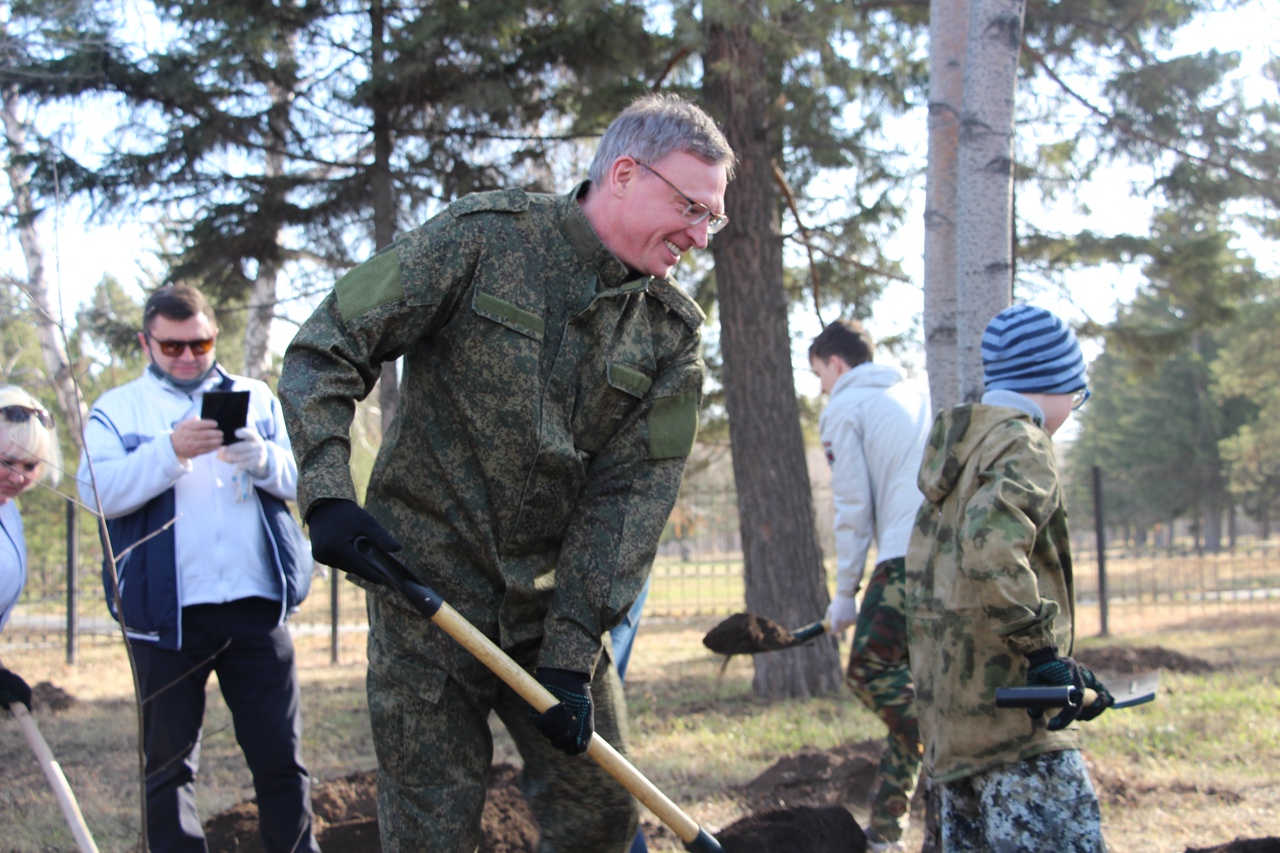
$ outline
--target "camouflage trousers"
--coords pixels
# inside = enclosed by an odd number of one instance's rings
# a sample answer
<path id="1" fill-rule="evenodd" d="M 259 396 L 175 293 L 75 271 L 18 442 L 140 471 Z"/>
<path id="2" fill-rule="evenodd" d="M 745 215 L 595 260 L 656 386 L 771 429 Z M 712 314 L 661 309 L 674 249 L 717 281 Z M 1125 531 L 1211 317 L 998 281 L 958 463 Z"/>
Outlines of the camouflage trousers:
<path id="1" fill-rule="evenodd" d="M 896 841 L 901 838 L 909 817 L 910 802 L 920 774 L 922 747 L 915 707 L 915 695 L 907 654 L 907 626 L 905 606 L 905 559 L 897 558 L 884 561 L 875 566 L 864 594 L 855 629 L 845 680 L 854 694 L 885 723 L 888 729 L 888 738 L 879 766 L 879 784 L 871 803 L 870 827 L 886 841 Z"/>
<path id="2" fill-rule="evenodd" d="M 638 805 L 634 798 L 586 755 L 570 757 L 556 750 L 530 722 L 529 705 L 431 621 L 386 595 L 370 591 L 367 690 L 374 746 L 378 761 L 378 817 L 384 853 L 470 853 L 477 849 L 493 746 L 489 722 L 491 712 L 503 722 L 525 761 L 520 786 L 540 825 L 539 853 L 626 853 L 638 824 Z M 627 723 L 621 685 L 607 656 L 600 657 L 591 686 L 596 730 L 612 745 L 625 752 Z M 537 647 L 505 650 L 527 670 L 536 663 Z"/>
<path id="3" fill-rule="evenodd" d="M 1102 834 L 1099 804 L 1080 751 L 1074 749 L 1040 754 L 1029 759 L 941 785 L 942 850 L 946 853 L 1105 853 L 1106 847 Z"/>

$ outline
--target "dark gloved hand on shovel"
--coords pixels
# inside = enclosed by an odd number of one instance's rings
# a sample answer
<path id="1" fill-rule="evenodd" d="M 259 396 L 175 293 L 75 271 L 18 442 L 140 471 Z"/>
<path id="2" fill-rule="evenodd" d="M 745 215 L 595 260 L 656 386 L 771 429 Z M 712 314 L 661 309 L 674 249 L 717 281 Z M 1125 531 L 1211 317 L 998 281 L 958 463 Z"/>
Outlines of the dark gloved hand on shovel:
<path id="1" fill-rule="evenodd" d="M 326 499 L 313 505 L 308 512 L 307 519 L 313 556 L 319 562 L 357 576 L 375 584 L 383 584 L 383 578 L 354 547 L 355 540 L 363 535 L 388 554 L 402 550 L 402 546 L 375 518 L 353 501 L 345 499 Z"/>
<path id="2" fill-rule="evenodd" d="M 586 674 L 563 669 L 540 667 L 536 670 L 536 680 L 561 702 L 540 714 L 531 710 L 531 716 L 534 724 L 551 742 L 553 746 L 571 756 L 581 754 L 587 750 L 594 731 L 594 714 L 589 683 L 590 677 Z"/>
<path id="3" fill-rule="evenodd" d="M 8 710 L 12 702 L 19 702 L 31 710 L 32 691 L 28 684 L 17 674 L 6 668 L 0 667 L 0 707 Z"/>
<path id="4" fill-rule="evenodd" d="M 1084 721 L 1093 719 L 1109 707 L 1114 700 L 1097 679 L 1092 672 L 1069 657 L 1058 656 L 1056 646 L 1049 646 L 1026 655 L 1028 666 L 1026 680 L 1027 686 L 1067 686 L 1082 691 L 1087 687 L 1094 689 L 1099 696 L 1089 707 L 1082 704 L 1068 705 L 1048 722 L 1047 727 L 1050 731 L 1062 730 L 1077 719 Z M 1042 709 L 1028 708 L 1028 715 L 1037 718 L 1043 714 Z"/>

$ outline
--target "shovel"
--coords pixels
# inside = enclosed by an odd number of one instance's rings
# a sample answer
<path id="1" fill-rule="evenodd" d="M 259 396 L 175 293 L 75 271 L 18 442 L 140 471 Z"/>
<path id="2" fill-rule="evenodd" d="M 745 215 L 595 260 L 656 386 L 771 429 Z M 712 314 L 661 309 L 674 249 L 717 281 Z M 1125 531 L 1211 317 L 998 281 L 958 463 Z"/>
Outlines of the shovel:
<path id="1" fill-rule="evenodd" d="M 1033 687 L 1009 687 L 996 689 L 995 703 L 997 708 L 1049 709 L 1092 705 L 1097 699 L 1097 693 L 1089 688 L 1082 689 L 1071 686 L 1037 686 Z M 1151 672 L 1113 679 L 1109 688 L 1115 700 L 1111 708 L 1122 708 L 1143 704 L 1154 700 L 1159 686 L 1159 672 Z"/>
<path id="2" fill-rule="evenodd" d="M 830 622 L 824 619 L 790 631 L 772 620 L 750 613 L 739 613 L 729 617 L 711 629 L 703 638 L 703 645 L 715 653 L 730 656 L 737 654 L 754 654 L 792 648 L 830 631 Z"/>
<path id="3" fill-rule="evenodd" d="M 397 590 L 421 613 L 442 629 L 530 704 L 538 713 L 543 713 L 560 701 L 486 636 L 472 625 L 430 588 L 415 579 L 403 562 L 379 548 L 365 537 L 358 537 L 353 545 L 369 565 L 376 569 L 390 587 Z M 685 849 L 697 853 L 723 853 L 720 843 L 686 814 L 598 734 L 594 733 L 586 753 L 676 834 L 684 844 Z"/>
<path id="4" fill-rule="evenodd" d="M 80 853 L 98 853 L 98 849 L 91 835 L 67 780 L 47 743 L 25 705 L 18 701 L 10 702 L 10 710 L 19 723 L 34 753 L 54 792 Z"/>

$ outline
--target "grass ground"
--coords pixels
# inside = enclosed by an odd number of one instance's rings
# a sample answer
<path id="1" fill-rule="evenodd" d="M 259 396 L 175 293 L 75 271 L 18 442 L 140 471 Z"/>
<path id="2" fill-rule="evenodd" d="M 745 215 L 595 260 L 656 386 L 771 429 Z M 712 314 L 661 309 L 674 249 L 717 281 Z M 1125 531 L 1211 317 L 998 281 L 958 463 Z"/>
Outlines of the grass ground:
<path id="1" fill-rule="evenodd" d="M 1103 803 L 1105 832 L 1115 853 L 1174 853 L 1244 837 L 1280 836 L 1280 644 L 1276 644 L 1280 615 L 1207 618 L 1105 641 L 1106 645 L 1159 646 L 1207 660 L 1220 668 L 1203 675 L 1163 673 L 1161 697 L 1153 704 L 1109 713 L 1083 727 L 1086 749 Z M 744 807 L 733 792 L 782 757 L 806 747 L 821 749 L 881 736 L 879 723 L 845 694 L 804 701 L 760 701 L 750 695 L 751 661 L 736 658 L 724 669 L 699 643 L 716 618 L 697 621 L 649 620 L 642 625 L 633 657 L 628 693 L 633 709 L 633 762 L 701 824 L 718 828 L 742 816 Z M 102 853 L 127 850 L 137 839 L 136 727 L 127 663 L 119 646 L 88 646 L 74 668 L 62 662 L 60 648 L 6 653 L 4 662 L 33 683 L 47 679 L 80 701 L 67 711 L 38 713 L 38 723 L 67 776 Z M 346 636 L 339 666 L 330 665 L 327 645 L 312 639 L 299 641 L 308 765 L 317 779 L 327 779 L 374 767 L 365 701 L 362 643 L 358 634 Z M 6 772 L 0 791 L 0 850 L 30 853 L 75 849 L 55 800 L 15 722 L 0 720 L 0 765 Z M 197 798 L 206 817 L 252 795 L 248 773 L 235 741 L 226 708 L 215 688 L 211 691 Z M 498 737 L 496 760 L 517 761 L 508 742 Z M 654 851 L 680 849 L 655 843 Z"/>

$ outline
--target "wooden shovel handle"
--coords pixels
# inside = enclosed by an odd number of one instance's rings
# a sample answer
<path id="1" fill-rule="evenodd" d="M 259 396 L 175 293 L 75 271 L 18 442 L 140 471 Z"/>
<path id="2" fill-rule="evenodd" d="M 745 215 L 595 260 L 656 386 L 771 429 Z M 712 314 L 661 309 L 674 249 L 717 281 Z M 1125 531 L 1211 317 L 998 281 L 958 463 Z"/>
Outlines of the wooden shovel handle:
<path id="1" fill-rule="evenodd" d="M 59 765 L 25 705 L 16 701 L 10 703 L 10 710 L 16 718 L 53 790 L 72 834 L 81 853 L 98 853 L 98 849 L 85 822 L 73 793 Z"/>
<path id="2" fill-rule="evenodd" d="M 414 579 L 404 564 L 366 540 L 357 540 L 355 547 L 408 601 L 466 649 L 541 714 L 560 702 L 557 698 L 491 640 L 471 624 L 430 588 Z M 721 845 L 684 812 L 601 736 L 594 732 L 586 753 L 684 841 L 686 849 L 700 853 L 721 853 Z"/>

